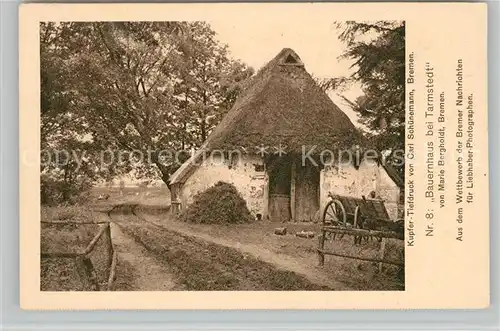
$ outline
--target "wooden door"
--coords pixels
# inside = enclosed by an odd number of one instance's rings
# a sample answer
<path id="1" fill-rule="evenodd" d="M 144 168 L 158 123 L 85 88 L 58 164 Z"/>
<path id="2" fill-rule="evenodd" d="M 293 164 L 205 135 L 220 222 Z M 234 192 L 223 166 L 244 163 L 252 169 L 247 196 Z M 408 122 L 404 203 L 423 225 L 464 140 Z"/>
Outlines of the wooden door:
<path id="1" fill-rule="evenodd" d="M 309 221 L 313 220 L 315 215 L 319 208 L 320 173 L 318 168 L 309 163 L 305 164 L 307 165 L 296 164 L 295 171 L 295 192 L 294 199 L 295 211 L 294 215 L 296 221 Z"/>
<path id="2" fill-rule="evenodd" d="M 291 179 L 291 164 L 287 158 L 280 158 L 273 163 L 269 170 L 269 216 L 272 221 L 277 221 L 286 222 L 290 220 L 291 216 L 290 201 Z"/>

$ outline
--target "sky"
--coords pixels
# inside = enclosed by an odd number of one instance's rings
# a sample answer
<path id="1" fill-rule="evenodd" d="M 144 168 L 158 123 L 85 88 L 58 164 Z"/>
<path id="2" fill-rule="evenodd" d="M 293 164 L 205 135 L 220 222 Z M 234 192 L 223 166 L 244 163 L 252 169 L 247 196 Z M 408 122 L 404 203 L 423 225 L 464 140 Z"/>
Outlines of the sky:
<path id="1" fill-rule="evenodd" d="M 299 56 L 304 63 L 307 71 L 315 77 L 320 78 L 327 78 L 343 76 L 347 76 L 352 72 L 350 60 L 337 60 L 345 49 L 345 44 L 338 39 L 339 32 L 332 22 L 324 21 L 302 21 L 259 18 L 257 25 L 254 17 L 239 17 L 238 22 L 227 20 L 209 21 L 212 28 L 217 34 L 219 41 L 228 45 L 230 51 L 233 58 L 241 60 L 257 70 L 273 58 L 284 48 L 292 48 Z M 336 105 L 343 110 L 355 125 L 359 126 L 357 119 L 357 114 L 352 111 L 342 98 L 335 92 L 330 92 L 329 95 Z M 343 93 L 348 99 L 353 100 L 362 93 L 358 88 L 354 88 Z"/>

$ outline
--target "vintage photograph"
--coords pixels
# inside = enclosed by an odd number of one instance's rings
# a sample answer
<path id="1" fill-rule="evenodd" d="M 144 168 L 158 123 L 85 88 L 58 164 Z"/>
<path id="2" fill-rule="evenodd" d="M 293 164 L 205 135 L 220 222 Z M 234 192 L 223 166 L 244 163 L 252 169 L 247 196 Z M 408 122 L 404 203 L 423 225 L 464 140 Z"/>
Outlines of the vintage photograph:
<path id="1" fill-rule="evenodd" d="M 39 23 L 40 59 L 40 202 L 41 206 L 40 291 L 405 291 L 405 189 L 405 21 L 338 21 L 324 22 L 283 20 L 276 15 L 275 22 L 260 25 L 228 20 L 200 21 L 45 21 Z"/>

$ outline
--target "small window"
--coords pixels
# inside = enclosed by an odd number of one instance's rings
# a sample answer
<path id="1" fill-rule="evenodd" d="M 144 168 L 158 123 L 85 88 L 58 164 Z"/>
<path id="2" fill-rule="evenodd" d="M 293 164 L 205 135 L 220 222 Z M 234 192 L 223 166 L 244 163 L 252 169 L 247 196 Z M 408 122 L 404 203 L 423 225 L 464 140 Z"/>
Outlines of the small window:
<path id="1" fill-rule="evenodd" d="M 255 171 L 258 172 L 264 172 L 265 170 L 265 166 L 260 164 L 254 164 Z"/>
<path id="2" fill-rule="evenodd" d="M 219 152 L 215 152 L 211 153 L 211 163 L 214 165 L 221 165 L 224 163 L 225 159 L 223 154 Z"/>
<path id="3" fill-rule="evenodd" d="M 232 153 L 228 155 L 228 160 L 229 160 L 228 164 L 228 168 L 231 169 L 238 165 L 239 159 L 239 154 L 237 153 Z"/>
<path id="4" fill-rule="evenodd" d="M 290 64 L 296 64 L 298 63 L 294 57 L 290 54 L 289 54 L 286 59 L 285 62 L 285 63 Z"/>
<path id="5" fill-rule="evenodd" d="M 297 54 L 290 50 L 291 51 L 286 52 L 281 58 L 279 62 L 279 65 L 284 66 L 294 66 L 303 67 L 304 65 L 300 58 L 299 58 Z"/>

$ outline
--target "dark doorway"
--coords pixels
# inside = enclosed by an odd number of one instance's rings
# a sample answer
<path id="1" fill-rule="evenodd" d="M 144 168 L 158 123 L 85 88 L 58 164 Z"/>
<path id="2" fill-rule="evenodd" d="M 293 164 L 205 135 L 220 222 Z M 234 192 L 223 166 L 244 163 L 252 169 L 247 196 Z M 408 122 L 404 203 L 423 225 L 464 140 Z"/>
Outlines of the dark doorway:
<path id="1" fill-rule="evenodd" d="M 269 184 L 269 216 L 271 220 L 285 222 L 289 221 L 291 217 L 290 201 L 291 181 L 291 163 L 289 158 L 281 157 L 283 158 L 277 158 L 268 164 Z"/>
<path id="2" fill-rule="evenodd" d="M 303 165 L 297 160 L 290 157 L 282 157 L 274 159 L 266 165 L 269 177 L 269 218 L 274 221 L 288 222 L 292 219 L 295 221 L 310 221 L 314 219 L 315 215 L 320 207 L 320 169 L 309 163 Z"/>

